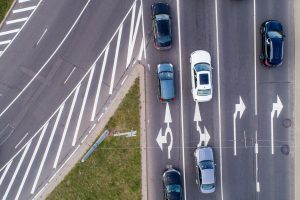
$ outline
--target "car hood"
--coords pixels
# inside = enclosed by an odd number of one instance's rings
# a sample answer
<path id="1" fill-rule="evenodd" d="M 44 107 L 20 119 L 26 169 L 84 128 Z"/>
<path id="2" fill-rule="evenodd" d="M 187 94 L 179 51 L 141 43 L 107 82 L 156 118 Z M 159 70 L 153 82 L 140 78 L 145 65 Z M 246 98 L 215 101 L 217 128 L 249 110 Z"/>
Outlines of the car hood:
<path id="1" fill-rule="evenodd" d="M 174 80 L 161 80 L 161 98 L 164 99 L 169 99 L 174 98 L 175 94 L 174 89 Z"/>
<path id="2" fill-rule="evenodd" d="M 213 152 L 211 148 L 197 148 L 195 152 L 195 155 L 197 162 L 198 163 L 205 160 L 209 160 L 213 161 Z"/>
<path id="3" fill-rule="evenodd" d="M 210 66 L 211 62 L 211 58 L 209 53 L 205 51 L 201 50 L 198 50 L 193 52 L 192 51 L 190 61 L 193 68 L 197 63 L 208 63 Z"/>

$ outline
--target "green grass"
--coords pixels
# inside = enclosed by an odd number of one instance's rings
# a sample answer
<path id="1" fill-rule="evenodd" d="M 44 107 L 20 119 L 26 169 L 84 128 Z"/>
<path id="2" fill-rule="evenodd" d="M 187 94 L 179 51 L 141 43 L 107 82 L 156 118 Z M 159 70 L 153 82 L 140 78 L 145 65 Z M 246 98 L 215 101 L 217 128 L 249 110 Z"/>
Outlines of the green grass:
<path id="1" fill-rule="evenodd" d="M 0 24 L 4 18 L 4 17 L 6 13 L 9 9 L 13 1 L 14 0 L 0 0 Z"/>
<path id="2" fill-rule="evenodd" d="M 139 109 L 140 105 L 139 100 L 139 80 L 137 79 L 112 118 L 111 118 L 106 126 L 111 132 L 120 131 L 118 132 L 128 131 L 132 129 L 137 130 L 137 136 L 129 138 L 123 137 L 113 137 L 109 136 L 87 160 L 83 163 L 78 163 L 65 178 L 47 198 L 49 200 L 64 200 L 62 199 L 83 200 L 87 199 L 90 200 L 141 200 L 141 164 L 140 141 L 140 116 Z"/>

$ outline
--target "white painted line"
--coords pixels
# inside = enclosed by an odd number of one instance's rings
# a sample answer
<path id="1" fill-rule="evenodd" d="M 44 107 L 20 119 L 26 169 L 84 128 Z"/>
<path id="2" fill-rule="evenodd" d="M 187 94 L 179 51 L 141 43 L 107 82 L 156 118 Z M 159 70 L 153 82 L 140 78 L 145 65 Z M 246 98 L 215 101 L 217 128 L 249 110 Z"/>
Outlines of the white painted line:
<path id="1" fill-rule="evenodd" d="M 6 199 L 9 193 L 12 186 L 21 166 L 26 155 L 31 144 L 31 140 L 27 145 L 18 164 L 16 169 L 15 170 L 13 175 L 10 180 L 10 182 L 5 192 L 5 193 L 2 198 L 3 200 L 7 200 Z"/>
<path id="2" fill-rule="evenodd" d="M 257 134 L 257 130 L 255 133 L 255 171 L 256 187 L 256 192 L 260 192 L 260 185 L 258 179 L 258 149 Z"/>
<path id="3" fill-rule="evenodd" d="M 93 125 L 89 131 L 90 134 L 92 131 L 96 126 L 96 124 L 93 124 Z"/>
<path id="4" fill-rule="evenodd" d="M 126 76 L 121 83 L 121 87 L 122 86 L 128 77 L 128 75 L 126 75 Z"/>
<path id="5" fill-rule="evenodd" d="M 245 148 L 247 148 L 247 140 L 246 135 L 244 130 L 244 140 Z"/>
<path id="6" fill-rule="evenodd" d="M 257 102 L 257 68 L 256 61 L 257 63 L 257 58 L 256 53 L 257 55 L 256 38 L 256 0 L 252 1 L 254 2 L 253 7 L 254 5 L 254 12 L 253 19 L 254 27 L 253 31 L 254 31 L 253 35 L 254 39 L 254 82 L 255 98 L 254 96 L 255 104 L 255 115 L 259 114 L 258 113 Z"/>
<path id="7" fill-rule="evenodd" d="M 33 6 L 24 8 L 20 9 L 17 9 L 13 10 L 13 13 L 18 13 L 28 11 L 33 10 L 38 6 Z"/>
<path id="8" fill-rule="evenodd" d="M 33 154 L 27 167 L 26 171 L 24 175 L 21 183 L 15 198 L 16 200 L 20 198 L 19 197 L 23 188 L 28 175 L 34 160 L 36 156 L 38 150 L 40 146 L 40 145 L 45 133 L 48 126 L 48 122 L 44 127 L 42 132 L 40 136 L 37 144 L 34 150 Z"/>
<path id="9" fill-rule="evenodd" d="M 260 192 L 260 183 L 258 182 L 256 182 L 256 191 L 259 192 Z"/>
<path id="10" fill-rule="evenodd" d="M 146 54 L 145 39 L 146 38 L 145 35 L 144 21 L 144 17 L 143 13 L 144 15 L 143 10 L 143 0 L 141 0 L 142 12 L 142 27 L 143 31 L 142 29 L 143 35 L 143 47 L 144 51 L 143 49 L 145 59 L 146 61 Z"/>
<path id="11" fill-rule="evenodd" d="M 56 131 L 57 124 L 59 120 L 61 113 L 60 113 L 55 123 L 55 126 L 51 133 L 51 134 L 46 147 L 42 160 L 41 160 L 39 168 L 35 178 L 33 186 L 31 190 L 31 194 L 34 194 L 39 178 L 42 170 L 45 163 L 45 161 L 49 151 L 51 145 Z M 59 112 L 62 112 L 63 109 L 65 104 L 64 103 L 61 107 Z"/>
<path id="12" fill-rule="evenodd" d="M 90 2 L 92 0 L 88 0 L 84 7 L 68 32 L 56 49 L 52 54 L 47 60 L 44 64 L 35 75 L 27 84 L 22 90 L 10 103 L 2 112 L 1 110 L 0 117 L 14 104 L 14 103 L 24 92 L 29 86 L 36 78 L 46 66 L 50 61 L 56 53 L 60 48 L 71 32 L 74 28 L 77 23 L 85 10 Z M 8 48 L 6 47 L 4 51 Z M 14 40 L 16 36 L 15 36 L 13 40 Z M 41 1 L 39 3 L 43 1 L 41 0 Z M 23 27 L 25 25 L 24 23 Z M 26 22 L 28 22 L 27 20 Z"/>
<path id="13" fill-rule="evenodd" d="M 37 199 L 35 198 L 37 197 L 41 194 L 48 184 L 47 182 L 42 189 L 37 193 L 33 199 L 33 200 Z"/>
<path id="14" fill-rule="evenodd" d="M 102 117 L 103 117 L 104 113 L 103 112 L 97 120 L 99 122 Z"/>
<path id="15" fill-rule="evenodd" d="M 18 0 L 19 3 L 22 3 L 27 2 L 32 0 Z"/>
<path id="16" fill-rule="evenodd" d="M 65 85 L 66 83 L 69 79 L 72 74 L 75 70 L 77 68 L 74 67 L 64 82 Z"/>
<path id="17" fill-rule="evenodd" d="M 183 176 L 183 187 L 184 199 L 187 199 L 186 194 L 186 184 L 185 169 L 186 171 L 185 164 L 185 151 L 184 128 L 183 115 L 184 117 L 183 108 L 183 99 L 182 95 L 183 93 L 183 89 L 182 84 L 183 86 L 182 69 L 182 60 L 181 53 L 182 55 L 181 46 L 181 32 L 180 15 L 179 0 L 176 0 L 177 16 L 178 33 L 179 51 L 179 72 L 180 78 L 180 112 L 181 128 L 181 132 L 182 148 L 182 152 Z M 150 67 L 149 63 L 148 66 L 149 67 Z"/>
<path id="18" fill-rule="evenodd" d="M 89 135 L 86 135 L 81 142 L 81 144 L 85 141 L 88 136 Z"/>
<path id="19" fill-rule="evenodd" d="M 16 150 L 17 148 L 27 136 L 28 135 L 28 131 L 23 137 L 17 144 L 15 147 Z"/>
<path id="20" fill-rule="evenodd" d="M 62 148 L 66 135 L 70 122 L 73 112 L 78 95 L 80 87 L 80 84 L 76 89 L 72 102 L 68 116 L 64 129 L 60 143 L 56 156 L 53 166 L 53 168 L 56 168 L 57 166 L 58 161 Z"/>
<path id="21" fill-rule="evenodd" d="M 0 181 L 0 185 L 1 185 L 10 167 L 12 163 L 12 160 L 11 160 L 6 167 L 1 177 Z"/>
<path id="22" fill-rule="evenodd" d="M 234 140 L 233 138 L 234 146 L 234 156 L 238 155 L 237 154 L 237 150 L 236 145 L 237 147 L 236 141 L 237 143 L 236 138 L 236 120 L 237 112 L 235 112 L 233 116 L 233 132 Z"/>
<path id="23" fill-rule="evenodd" d="M 215 17 L 216 35 L 217 53 L 217 70 L 218 88 L 218 103 L 219 125 L 218 130 L 219 128 L 219 141 L 220 149 L 219 147 L 220 161 L 220 174 L 221 192 L 221 200 L 223 200 L 224 199 L 223 194 L 223 178 L 222 157 L 222 127 L 221 110 L 221 106 L 220 83 L 220 68 L 219 45 L 219 40 L 218 17 L 218 5 L 217 0 L 215 0 Z"/>
<path id="24" fill-rule="evenodd" d="M 5 41 L 0 41 L 0 45 L 3 45 L 8 44 L 12 41 L 11 40 L 7 40 Z M 2 51 L 1 55 L 2 55 L 4 51 Z"/>
<path id="25" fill-rule="evenodd" d="M 3 53 L 3 51 L 0 51 L 0 58 Z M 1 95 L 2 97 L 2 94 Z"/>
<path id="26" fill-rule="evenodd" d="M 138 16 L 137 20 L 135 25 L 134 23 L 135 13 L 135 6 L 134 6 L 131 20 L 131 24 L 129 38 L 128 51 L 127 58 L 126 67 L 127 69 L 131 61 L 133 50 L 136 40 L 137 33 L 141 19 L 142 10 L 142 6 L 140 4 Z M 134 34 L 133 32 L 134 29 Z"/>
<path id="27" fill-rule="evenodd" d="M 48 182 L 49 184 L 52 180 L 57 174 L 64 166 L 70 159 L 79 148 L 80 146 L 79 144 L 77 147 L 68 158 L 62 165 L 55 173 L 50 179 Z"/>
<path id="28" fill-rule="evenodd" d="M 114 82 L 116 69 L 118 59 L 119 49 L 122 32 L 123 26 L 122 24 L 119 30 L 118 36 L 116 49 L 114 61 L 112 75 L 110 85 L 109 94 L 111 95 L 113 91 Z"/>
<path id="29" fill-rule="evenodd" d="M 273 156 L 274 152 L 274 139 L 273 124 L 273 119 L 275 111 L 273 109 L 271 112 L 271 153 Z"/>
<path id="30" fill-rule="evenodd" d="M 101 89 L 103 78 L 104 73 L 106 65 L 108 53 L 109 51 L 109 47 L 111 46 L 108 46 L 105 51 L 105 53 L 102 65 L 100 76 L 96 92 L 93 108 L 91 116 L 91 121 L 94 121 L 96 113 L 97 106 L 98 104 L 99 96 Z"/>
<path id="31" fill-rule="evenodd" d="M 13 20 L 10 20 L 6 21 L 6 24 L 12 24 L 26 21 L 28 18 L 29 17 L 26 17 L 17 19 Z"/>
<path id="32" fill-rule="evenodd" d="M 85 93 L 81 109 L 79 115 L 76 127 L 74 134 L 73 140 L 72 142 L 72 146 L 76 146 L 75 145 L 77 138 L 77 137 L 79 130 L 82 118 L 86 103 L 88 95 L 90 89 L 91 83 L 93 76 L 95 68 L 96 65 L 94 65 L 90 73 L 89 79 L 88 82 Z"/>
<path id="33" fill-rule="evenodd" d="M 46 33 L 47 31 L 47 27 L 45 30 L 36 44 L 37 46 L 42 39 Z"/>
<path id="34" fill-rule="evenodd" d="M 144 38 L 143 38 L 141 43 L 139 52 L 138 56 L 138 60 L 142 60 L 142 57 L 144 49 Z M 134 65 L 136 63 L 136 59 L 135 61 Z"/>
<path id="35" fill-rule="evenodd" d="M 20 29 L 12 29 L 12 30 L 1 32 L 0 31 L 0 36 L 11 34 L 18 32 L 19 32 Z"/>

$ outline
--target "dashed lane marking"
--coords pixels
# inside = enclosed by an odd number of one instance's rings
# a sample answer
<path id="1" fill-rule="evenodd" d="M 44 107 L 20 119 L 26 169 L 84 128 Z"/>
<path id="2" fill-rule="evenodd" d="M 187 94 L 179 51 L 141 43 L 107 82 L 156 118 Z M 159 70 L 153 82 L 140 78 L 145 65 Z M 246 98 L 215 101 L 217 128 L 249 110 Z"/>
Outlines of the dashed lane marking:
<path id="1" fill-rule="evenodd" d="M 29 7 L 28 7 L 20 9 L 16 9 L 11 12 L 15 13 L 19 13 L 28 11 L 33 10 L 38 6 L 31 6 Z"/>
<path id="2" fill-rule="evenodd" d="M 10 20 L 6 21 L 6 24 L 9 24 L 7 25 L 12 24 L 26 21 L 28 18 L 29 17 L 25 17 L 23 18 L 16 19 L 14 20 Z"/>
<path id="3" fill-rule="evenodd" d="M 15 29 L 11 30 L 2 32 L 0 32 L 0 36 L 11 34 L 18 32 L 19 32 L 20 29 Z"/>

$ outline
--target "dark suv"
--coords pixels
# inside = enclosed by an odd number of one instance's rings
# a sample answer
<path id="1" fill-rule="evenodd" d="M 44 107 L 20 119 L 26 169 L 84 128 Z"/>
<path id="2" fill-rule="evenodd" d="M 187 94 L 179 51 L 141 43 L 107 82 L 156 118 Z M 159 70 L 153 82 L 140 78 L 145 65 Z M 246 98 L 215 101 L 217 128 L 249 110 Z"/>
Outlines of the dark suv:
<path id="1" fill-rule="evenodd" d="M 172 39 L 171 28 L 171 24 L 170 9 L 168 4 L 159 2 L 161 3 L 156 3 L 151 6 L 152 12 L 152 26 L 154 38 L 155 47 L 160 50 L 167 49 L 171 48 Z"/>
<path id="2" fill-rule="evenodd" d="M 283 56 L 284 37 L 282 25 L 278 21 L 274 20 L 268 20 L 263 23 L 260 30 L 262 35 L 262 53 L 260 57 L 260 59 L 264 65 L 271 67 L 273 66 L 277 66 L 281 64 L 282 64 Z"/>

